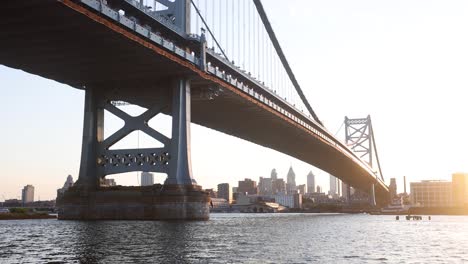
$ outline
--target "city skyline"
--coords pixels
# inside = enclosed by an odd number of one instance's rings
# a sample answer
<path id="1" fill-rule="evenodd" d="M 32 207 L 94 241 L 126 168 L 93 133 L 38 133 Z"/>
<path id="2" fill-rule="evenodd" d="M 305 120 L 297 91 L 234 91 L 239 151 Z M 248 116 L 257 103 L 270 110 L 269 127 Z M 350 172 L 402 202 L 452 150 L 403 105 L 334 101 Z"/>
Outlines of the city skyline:
<path id="1" fill-rule="evenodd" d="M 463 150 L 468 148 L 464 133 L 468 128 L 464 118 L 464 90 L 468 85 L 468 81 L 463 77 L 468 68 L 467 36 L 458 32 L 466 32 L 468 21 L 466 14 L 467 3 L 463 1 L 440 2 L 414 1 L 395 1 L 391 4 L 368 1 L 321 3 L 292 1 L 285 9 L 275 1 L 267 1 L 265 5 L 274 29 L 298 79 L 312 105 L 329 130 L 337 132 L 345 116 L 361 118 L 371 114 L 386 184 L 392 176 L 397 178 L 398 190 L 403 190 L 402 177 L 406 174 L 408 183 L 424 179 L 449 179 L 452 173 L 468 170 Z M 0 66 L 0 76 L 4 85 L 5 99 L 0 108 L 4 114 L 0 120 L 8 129 L 2 131 L 0 142 L 3 151 L 0 157 L 4 166 L 1 172 L 0 199 L 18 196 L 17 192 L 26 184 L 36 185 L 37 195 L 45 199 L 54 198 L 56 190 L 62 185 L 65 177 L 70 174 L 77 179 L 80 157 L 83 109 L 83 92 L 52 81 Z M 312 169 L 316 175 L 318 185 L 327 190 L 327 174 L 289 156 L 193 124 L 192 135 L 192 161 L 195 179 L 205 188 L 215 187 L 217 182 L 233 183 L 244 178 L 268 177 L 270 164 L 286 164 L 276 169 L 283 179 L 290 163 L 295 169 L 298 182 L 306 182 L 305 176 Z M 444 144 L 438 144 L 433 135 L 427 131 L 434 120 L 444 120 L 445 130 L 451 136 L 444 138 Z M 136 174 L 115 177 L 117 182 L 137 185 Z M 296 29 L 305 38 L 301 41 L 294 41 L 293 34 Z M 292 19 L 279 21 L 285 11 Z M 161 183 L 162 175 L 155 175 L 156 181 Z M 135 137 L 128 140 L 134 145 L 137 141 Z M 141 145 L 146 142 L 141 134 Z M 239 161 L 235 168 L 232 161 Z M 33 152 L 34 159 L 28 157 Z"/>

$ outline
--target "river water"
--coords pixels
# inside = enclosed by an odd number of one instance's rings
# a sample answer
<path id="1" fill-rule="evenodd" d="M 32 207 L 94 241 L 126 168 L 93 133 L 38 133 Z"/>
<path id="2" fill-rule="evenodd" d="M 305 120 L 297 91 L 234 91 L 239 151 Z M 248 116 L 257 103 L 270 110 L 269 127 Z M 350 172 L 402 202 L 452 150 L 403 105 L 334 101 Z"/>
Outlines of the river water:
<path id="1" fill-rule="evenodd" d="M 210 221 L 178 222 L 148 221 L 97 221 L 93 222 L 42 220 L 22 220 L 0 221 L 0 263 L 255 263 L 457 263 L 468 262 L 468 216 L 435 216 L 429 221 L 426 216 L 420 221 L 395 220 L 395 216 L 377 216 L 361 214 L 354 215 L 340 214 L 212 214 Z"/>

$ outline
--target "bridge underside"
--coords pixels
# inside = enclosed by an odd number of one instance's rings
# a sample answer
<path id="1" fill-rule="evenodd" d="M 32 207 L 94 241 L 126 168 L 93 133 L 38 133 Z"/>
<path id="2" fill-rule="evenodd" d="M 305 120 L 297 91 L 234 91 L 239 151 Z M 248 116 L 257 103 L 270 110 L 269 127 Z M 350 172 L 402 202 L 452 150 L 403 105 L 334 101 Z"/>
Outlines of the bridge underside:
<path id="1" fill-rule="evenodd" d="M 374 177 L 348 157 L 330 145 L 326 141 L 270 108 L 258 102 L 250 96 L 235 88 L 201 71 L 194 65 L 186 62 L 117 26 L 92 20 L 89 15 L 80 13 L 65 5 L 66 1 L 46 0 L 31 0 L 25 1 L 7 0 L 2 2 L 0 26 L 0 63 L 10 67 L 18 69 L 66 84 L 79 89 L 90 88 L 107 90 L 113 100 L 124 100 L 145 107 L 150 107 L 153 102 L 159 100 L 167 87 L 168 80 L 182 76 L 191 78 L 192 94 L 192 122 L 231 135 L 277 150 L 302 160 L 334 175 L 353 186 L 368 191 L 375 182 L 375 191 L 378 201 L 387 201 L 388 189 L 376 181 Z M 213 88 L 221 88 L 219 95 L 210 101 L 206 95 Z"/>

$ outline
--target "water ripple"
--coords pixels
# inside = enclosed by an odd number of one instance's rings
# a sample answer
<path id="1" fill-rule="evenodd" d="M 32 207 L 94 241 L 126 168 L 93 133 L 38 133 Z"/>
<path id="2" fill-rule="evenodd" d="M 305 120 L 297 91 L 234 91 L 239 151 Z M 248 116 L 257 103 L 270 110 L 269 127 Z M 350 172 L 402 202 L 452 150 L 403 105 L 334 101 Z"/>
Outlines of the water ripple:
<path id="1" fill-rule="evenodd" d="M 433 216 L 432 221 L 395 221 L 393 216 L 297 214 L 213 214 L 210 221 L 198 222 L 106 221 L 89 222 L 46 220 L 0 221 L 0 263 L 178 263 L 430 263 L 462 263 L 468 261 L 468 253 L 465 248 L 468 243 L 468 217 L 456 216 Z"/>

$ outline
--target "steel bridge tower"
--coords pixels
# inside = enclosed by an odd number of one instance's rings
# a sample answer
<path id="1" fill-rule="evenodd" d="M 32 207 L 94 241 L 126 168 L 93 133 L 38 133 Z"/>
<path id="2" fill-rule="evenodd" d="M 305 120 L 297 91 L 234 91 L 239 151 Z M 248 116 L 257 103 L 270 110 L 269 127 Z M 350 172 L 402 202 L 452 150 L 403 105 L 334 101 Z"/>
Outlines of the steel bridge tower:
<path id="1" fill-rule="evenodd" d="M 75 185 L 57 199 L 59 206 L 59 219 L 140 219 L 144 220 L 163 219 L 209 219 L 209 197 L 196 182 L 192 175 L 190 145 L 191 99 L 191 83 L 190 76 L 174 75 L 148 85 L 134 84 L 135 88 L 121 87 L 117 84 L 105 86 L 94 85 L 85 88 L 84 122 L 81 159 L 79 177 Z M 107 175 L 131 172 L 136 171 L 158 172 L 168 174 L 167 178 L 162 186 L 155 185 L 151 186 L 103 188 L 102 183 Z M 155 11 L 173 21 L 176 26 L 185 31 L 190 27 L 190 0 L 169 1 L 165 0 L 156 0 L 169 8 L 163 11 Z M 134 131 L 141 131 L 164 145 L 158 148 L 112 149 L 113 146 Z M 168 137 L 148 125 L 149 120 L 162 113 L 172 115 L 172 135 Z M 124 126 L 108 137 L 104 139 L 105 110 L 124 121 Z M 139 116 L 132 116 L 117 107 L 119 102 L 146 106 L 147 110 Z M 140 1 L 141 7 L 144 1 Z"/>
<path id="2" fill-rule="evenodd" d="M 376 147 L 375 139 L 370 114 L 365 118 L 357 118 L 351 119 L 346 116 L 344 121 L 345 125 L 345 142 L 351 149 L 355 153 L 363 160 L 369 164 L 369 166 L 373 168 L 374 154 L 378 169 L 378 173 L 383 181 L 384 180 L 380 164 Z M 375 206 L 376 205 L 374 184 L 372 184 L 370 192 L 370 205 Z M 348 201 L 350 200 L 350 187 L 348 184 L 346 185 L 347 189 Z"/>

